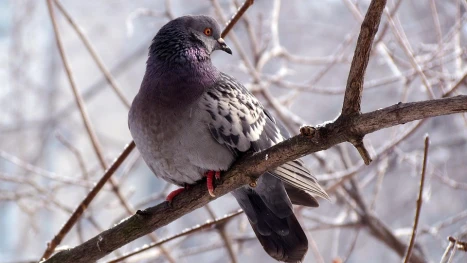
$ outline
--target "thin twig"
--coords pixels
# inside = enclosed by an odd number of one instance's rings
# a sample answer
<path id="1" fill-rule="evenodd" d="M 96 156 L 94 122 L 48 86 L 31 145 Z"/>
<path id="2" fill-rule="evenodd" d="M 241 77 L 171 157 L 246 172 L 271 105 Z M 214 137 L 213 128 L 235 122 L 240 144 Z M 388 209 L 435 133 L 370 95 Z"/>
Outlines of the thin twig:
<path id="1" fill-rule="evenodd" d="M 131 106 L 129 102 L 124 95 L 109 71 L 105 66 L 102 60 L 99 56 L 90 42 L 84 33 L 68 12 L 58 0 L 54 0 L 55 3 L 58 9 L 64 16 L 69 23 L 76 32 L 88 51 L 91 56 L 105 77 L 110 86 L 123 104 L 128 108 Z"/>
<path id="2" fill-rule="evenodd" d="M 146 42 L 149 42 L 149 37 L 144 43 L 136 48 L 129 54 L 124 57 L 120 60 L 113 66 L 110 69 L 111 74 L 116 77 L 120 76 L 130 68 L 135 62 L 139 62 L 141 57 L 147 55 L 147 46 Z M 97 95 L 104 90 L 106 81 L 105 77 L 95 82 L 83 91 L 82 96 L 84 101 L 88 101 L 92 99 Z M 50 119 L 53 120 L 57 120 L 62 119 L 70 115 L 75 109 L 74 103 L 68 103 L 61 110 L 54 114 Z"/>
<path id="3" fill-rule="evenodd" d="M 66 57 L 63 45 L 61 39 L 54 13 L 54 10 L 52 4 L 52 0 L 47 0 L 47 4 L 54 31 L 57 47 L 59 51 L 72 91 L 88 135 L 92 144 L 94 151 L 96 154 L 103 170 L 107 170 L 108 166 L 105 160 L 102 148 L 98 140 L 95 132 L 92 126 L 86 109 L 82 98 L 76 86 L 72 72 Z M 118 186 L 110 176 L 109 178 L 112 188 L 112 189 L 127 212 L 128 214 L 132 214 L 132 210 L 127 202 L 120 192 Z"/>
<path id="4" fill-rule="evenodd" d="M 401 76 L 401 72 L 399 68 L 397 66 L 393 58 L 389 53 L 390 48 L 388 48 L 382 41 L 380 42 L 375 44 L 376 49 L 380 54 L 386 62 L 388 66 L 391 70 L 396 76 Z M 359 22 L 363 22 L 364 18 L 357 6 L 355 1 L 347 0 L 343 0 L 344 3 Z"/>
<path id="5" fill-rule="evenodd" d="M 254 0 L 246 0 L 238 10 L 235 14 L 226 24 L 226 26 L 221 33 L 221 37 L 224 38 L 230 31 L 233 27 L 247 10 L 250 6 L 254 4 Z"/>
<path id="6" fill-rule="evenodd" d="M 47 259 L 53 252 L 57 245 L 59 245 L 66 234 L 70 231 L 72 227 L 83 213 L 90 203 L 94 198 L 100 191 L 107 181 L 113 174 L 123 162 L 130 153 L 135 147 L 134 142 L 129 143 L 123 151 L 110 167 L 104 174 L 102 178 L 98 181 L 93 189 L 89 193 L 82 201 L 75 210 L 68 220 L 59 231 L 52 240 L 52 241 L 47 244 L 47 248 L 43 255 L 40 259 Z"/>
<path id="7" fill-rule="evenodd" d="M 347 252 L 344 256 L 342 262 L 342 263 L 346 263 L 349 259 L 355 248 L 362 229 L 363 228 L 358 228 L 354 231 L 356 231 L 355 235 L 352 240 Z"/>
<path id="8" fill-rule="evenodd" d="M 85 163 L 81 154 L 77 148 L 72 145 L 72 143 L 71 143 L 64 138 L 61 134 L 57 133 L 56 137 L 66 148 L 70 150 L 70 151 L 75 157 L 81 170 L 82 174 L 84 180 L 88 180 L 88 174 Z"/>
<path id="9" fill-rule="evenodd" d="M 53 181 L 75 186 L 77 185 L 85 187 L 91 187 L 93 182 L 84 180 L 74 177 L 62 175 L 58 175 L 52 172 L 43 169 L 43 168 L 35 166 L 15 156 L 0 150 L 0 158 L 6 160 L 11 163 L 18 166 L 26 171 L 42 177 Z"/>
<path id="10" fill-rule="evenodd" d="M 434 0 L 430 0 L 430 6 L 436 33 L 436 35 L 440 52 L 439 57 L 441 58 L 440 61 L 440 72 L 446 74 L 444 64 L 442 57 L 444 56 L 444 44 L 442 38 L 442 32 L 438 11 L 436 5 L 436 1 Z M 444 82 L 443 85 L 444 87 Z"/>
<path id="11" fill-rule="evenodd" d="M 465 71 L 461 78 L 452 85 L 449 89 L 443 96 L 444 97 L 446 97 L 451 96 L 462 84 L 466 85 L 465 84 L 467 77 L 467 71 Z"/>
<path id="12" fill-rule="evenodd" d="M 325 263 L 325 261 L 319 250 L 318 246 L 315 240 L 311 234 L 311 233 L 308 235 L 309 245 L 316 261 L 314 262 L 321 263 Z"/>
<path id="13" fill-rule="evenodd" d="M 240 209 L 239 211 L 229 214 L 219 219 L 215 219 L 199 226 L 186 230 L 180 233 L 167 238 L 161 240 L 155 243 L 145 246 L 142 248 L 134 251 L 121 257 L 111 260 L 105 263 L 114 263 L 119 262 L 130 257 L 156 247 L 180 237 L 186 236 L 205 229 L 211 228 L 213 225 L 224 224 L 234 217 L 244 212 Z"/>
<path id="14" fill-rule="evenodd" d="M 440 263 L 448 263 L 451 257 L 450 257 L 452 253 L 455 246 L 454 242 L 449 242 L 449 243 L 446 249 L 441 258 Z"/>
<path id="15" fill-rule="evenodd" d="M 457 244 L 457 240 L 455 238 L 454 241 L 449 240 L 451 244 L 452 242 L 453 246 L 453 247 L 448 259 L 447 263 L 451 263 L 458 248 Z"/>
<path id="16" fill-rule="evenodd" d="M 165 0 L 165 6 L 166 10 L 165 12 L 167 17 L 172 20 L 173 19 L 175 19 L 175 15 L 173 13 L 172 9 L 171 0 Z"/>
<path id="17" fill-rule="evenodd" d="M 288 110 L 286 113 L 284 108 L 268 91 L 262 83 L 260 76 L 260 74 L 253 65 L 249 59 L 249 58 L 236 34 L 233 31 L 230 35 L 230 38 L 234 44 L 244 64 L 248 70 L 248 73 L 252 76 L 254 84 L 260 85 L 260 92 L 275 111 L 282 122 L 286 125 L 288 129 L 293 129 L 298 128 L 290 122 L 291 114 Z M 216 0 L 211 0 L 211 4 L 212 3 L 218 16 L 222 22 L 226 22 L 226 18 L 218 1 Z M 236 20 L 231 20 L 232 22 L 236 22 Z"/>
<path id="18" fill-rule="evenodd" d="M 103 167 L 107 166 L 105 165 L 105 159 L 96 135 L 93 129 L 81 96 L 79 93 L 65 53 L 56 21 L 52 4 L 52 0 L 47 0 L 47 4 L 55 35 L 56 42 L 63 64 L 65 70 L 77 105 L 79 109 L 80 114 L 93 147 L 96 154 Z"/>
<path id="19" fill-rule="evenodd" d="M 233 249 L 232 244 L 226 232 L 224 223 L 220 224 L 219 223 L 216 227 L 218 231 L 219 235 L 220 235 L 224 242 L 224 246 L 225 246 L 232 263 L 236 263 L 237 259 Z M 212 220 L 216 221 L 216 217 L 214 212 L 209 204 L 208 203 L 205 207 Z"/>
<path id="20" fill-rule="evenodd" d="M 459 51 L 461 50 L 461 46 L 463 45 L 461 40 L 462 38 L 462 27 L 458 27 L 455 31 L 454 36 L 454 43 L 455 51 Z M 461 2 L 464 2 L 464 0 L 457 0 L 455 4 L 456 6 L 456 15 L 455 13 L 456 20 L 456 24 L 459 23 L 460 25 L 461 17 L 461 12 L 462 7 L 461 6 Z M 460 76 L 462 73 L 463 65 L 463 61 L 461 57 L 456 58 L 455 68 L 455 72 L 456 76 Z"/>
<path id="21" fill-rule="evenodd" d="M 456 244 L 460 250 L 467 252 L 467 242 L 463 241 L 459 241 L 461 240 L 455 238 L 451 236 L 449 236 L 448 239 L 451 242 L 457 243 Z"/>
<path id="22" fill-rule="evenodd" d="M 404 263 L 408 263 L 410 259 L 415 242 L 417 231 L 418 224 L 423 200 L 423 193 L 424 185 L 426 170 L 426 166 L 428 157 L 429 141 L 429 136 L 425 136 L 425 146 L 423 159 L 423 163 L 420 182 L 419 192 L 417 200 L 416 214 L 415 215 L 413 227 L 412 234 L 408 248 L 405 256 Z"/>
<path id="23" fill-rule="evenodd" d="M 412 49 L 405 36 L 401 28 L 400 32 L 396 25 L 393 18 L 390 13 L 386 8 L 385 13 L 389 24 L 395 36 L 406 55 L 409 59 L 409 61 L 418 74 L 424 85 L 426 89 L 428 95 L 430 99 L 436 98 L 431 85 L 422 69 L 420 65 L 417 61 L 413 53 Z"/>
<path id="24" fill-rule="evenodd" d="M 66 57 L 54 13 L 52 0 L 47 0 L 47 5 L 55 36 L 56 42 L 71 88 L 81 116 L 94 150 L 103 169 L 107 170 L 108 166 L 105 160 L 103 152 L 89 118 L 81 96 L 78 91 L 72 72 Z M 54 240 L 48 244 L 46 251 L 44 253 L 43 258 L 49 257 L 55 248 L 66 234 L 71 228 L 78 218 L 74 219 L 70 219 L 66 222 L 69 223 L 67 228 L 63 227 L 59 234 L 55 236 L 60 238 L 54 238 Z M 109 175 L 106 180 L 110 180 L 113 190 L 121 203 L 130 215 L 131 214 L 131 210 L 127 202 L 121 194 L 118 187 Z M 90 202 L 94 197 L 90 193 L 83 201 L 87 200 Z M 74 215 L 78 217 L 83 213 L 81 212 Z M 90 203 L 86 203 L 86 205 L 79 209 L 85 208 Z M 101 188 L 95 188 L 94 189 L 100 190 Z M 134 147 L 127 147 L 131 149 Z M 101 178 L 100 182 L 102 182 Z"/>

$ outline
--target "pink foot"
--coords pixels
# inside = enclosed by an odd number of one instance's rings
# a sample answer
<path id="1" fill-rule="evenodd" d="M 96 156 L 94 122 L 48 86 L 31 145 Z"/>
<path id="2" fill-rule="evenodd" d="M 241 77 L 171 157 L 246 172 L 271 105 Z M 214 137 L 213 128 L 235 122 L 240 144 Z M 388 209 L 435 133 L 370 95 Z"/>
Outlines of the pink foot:
<path id="1" fill-rule="evenodd" d="M 175 190 L 171 192 L 167 195 L 166 200 L 167 201 L 170 203 L 172 202 L 173 198 L 185 190 L 189 188 L 189 187 L 190 186 L 186 185 L 182 188 L 180 188 Z"/>
<path id="2" fill-rule="evenodd" d="M 206 176 L 207 180 L 207 187 L 209 194 L 213 197 L 215 197 L 214 190 L 213 181 L 213 177 L 217 178 L 215 179 L 220 179 L 220 171 L 207 171 L 204 175 Z"/>

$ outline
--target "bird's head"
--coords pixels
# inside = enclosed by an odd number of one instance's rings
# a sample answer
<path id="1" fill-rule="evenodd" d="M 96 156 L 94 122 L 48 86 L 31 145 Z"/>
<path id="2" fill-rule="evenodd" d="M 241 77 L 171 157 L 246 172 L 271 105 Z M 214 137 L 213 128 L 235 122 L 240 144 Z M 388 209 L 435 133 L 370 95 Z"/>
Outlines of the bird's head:
<path id="1" fill-rule="evenodd" d="M 150 50 L 150 56 L 154 55 L 161 59 L 174 59 L 183 62 L 188 56 L 200 60 L 207 59 L 214 50 L 222 50 L 232 55 L 232 52 L 221 36 L 220 26 L 214 18 L 202 15 L 196 16 L 189 15 L 177 18 L 169 22 L 161 28 L 153 40 Z"/>

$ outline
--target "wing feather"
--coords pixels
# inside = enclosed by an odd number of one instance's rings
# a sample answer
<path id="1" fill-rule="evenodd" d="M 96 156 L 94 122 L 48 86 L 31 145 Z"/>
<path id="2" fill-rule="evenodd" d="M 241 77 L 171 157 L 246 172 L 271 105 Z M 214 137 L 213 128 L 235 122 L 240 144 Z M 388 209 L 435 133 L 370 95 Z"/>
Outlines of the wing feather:
<path id="1" fill-rule="evenodd" d="M 249 150 L 257 152 L 264 150 L 290 137 L 284 127 L 275 121 L 273 117 L 265 110 L 261 104 L 246 88 L 233 78 L 223 73 L 221 73 L 218 83 L 209 89 L 203 97 L 201 103 L 202 107 L 208 112 L 211 117 L 208 126 L 212 135 L 219 143 L 224 145 L 234 152 L 238 155 Z M 281 165 L 270 173 L 294 187 L 305 191 L 313 195 L 328 199 L 329 197 L 317 182 L 317 180 L 303 164 L 302 160 L 295 160 Z"/>

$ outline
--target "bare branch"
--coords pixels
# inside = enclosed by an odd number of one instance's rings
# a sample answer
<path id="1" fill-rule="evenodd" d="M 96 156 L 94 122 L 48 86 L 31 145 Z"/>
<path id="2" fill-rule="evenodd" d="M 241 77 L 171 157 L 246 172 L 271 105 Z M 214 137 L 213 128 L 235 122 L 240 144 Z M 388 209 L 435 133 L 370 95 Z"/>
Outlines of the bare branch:
<path id="1" fill-rule="evenodd" d="M 386 4 L 386 0 L 372 0 L 362 24 L 355 51 L 348 77 L 342 110 L 342 115 L 346 116 L 360 113 L 361 104 L 361 100 L 363 89 L 364 76 L 368 63 L 373 41 L 378 30 L 382 14 Z"/>
<path id="2" fill-rule="evenodd" d="M 342 109 L 341 118 L 353 115 L 360 114 L 364 79 L 365 74 L 371 52 L 372 44 L 378 30 L 382 14 L 386 4 L 386 0 L 373 0 L 371 2 L 366 15 L 362 23 L 361 28 L 348 77 L 346 87 Z M 350 138 L 349 142 L 353 144 L 358 151 L 364 161 L 365 164 L 369 165 L 372 160 L 363 142 L 363 136 L 357 136 L 359 137 Z"/>
<path id="3" fill-rule="evenodd" d="M 218 198 L 235 189 L 251 182 L 251 177 L 255 178 L 279 165 L 311 153 L 327 149 L 332 146 L 345 141 L 356 134 L 363 135 L 385 128 L 419 119 L 467 111 L 467 96 L 458 96 L 456 97 L 419 102 L 403 103 L 375 111 L 351 117 L 344 121 L 339 119 L 335 121 L 316 128 L 312 137 L 299 135 L 289 139 L 255 155 L 245 157 L 236 163 L 221 179 L 215 190 Z M 74 248 L 58 253 L 45 262 L 85 262 L 94 261 L 106 255 L 112 251 L 173 221 L 213 200 L 205 190 L 205 184 L 198 184 L 183 192 L 175 197 L 170 208 L 166 202 L 147 209 L 134 215 L 110 229 L 103 232 L 97 236 Z"/>

